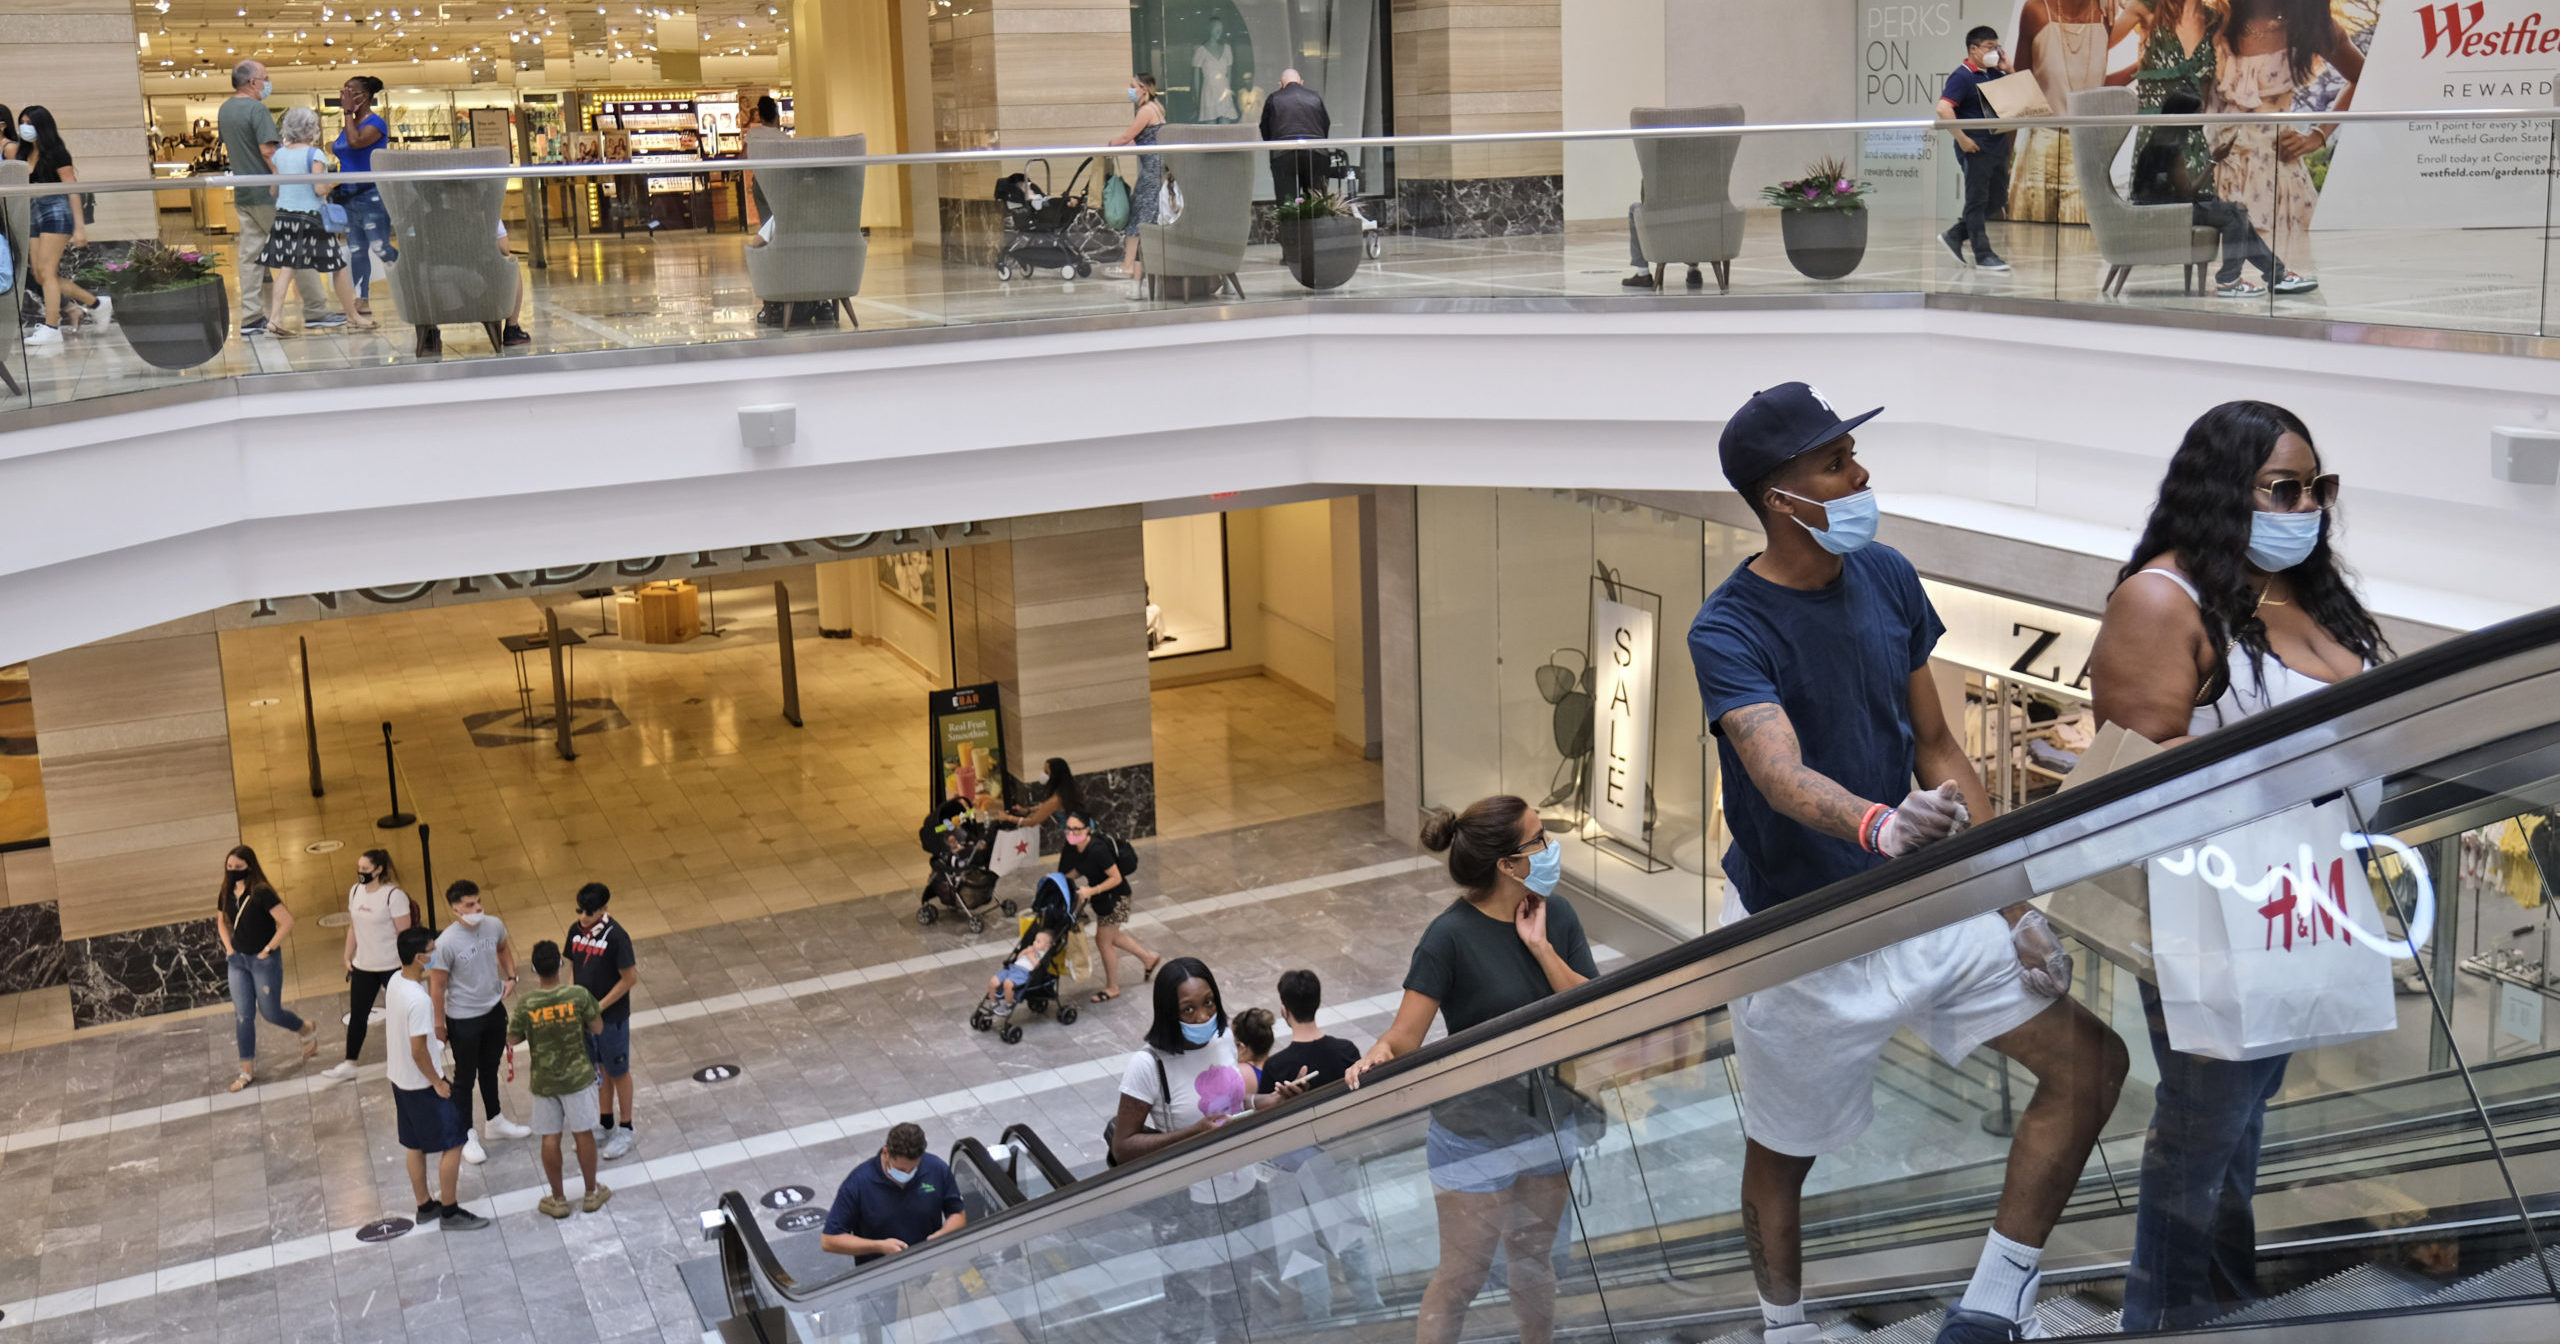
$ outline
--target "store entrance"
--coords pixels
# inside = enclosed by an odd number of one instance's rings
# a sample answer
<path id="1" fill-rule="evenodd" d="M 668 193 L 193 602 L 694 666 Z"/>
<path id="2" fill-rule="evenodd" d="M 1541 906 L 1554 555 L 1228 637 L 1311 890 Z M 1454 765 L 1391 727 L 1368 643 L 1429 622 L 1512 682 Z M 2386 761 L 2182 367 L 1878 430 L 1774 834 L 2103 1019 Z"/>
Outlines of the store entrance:
<path id="1" fill-rule="evenodd" d="M 1365 594 L 1374 593 L 1373 565 L 1361 540 L 1366 497 L 1353 495 L 1248 509 L 1151 515 L 1144 526 L 1159 833 L 1175 837 L 1380 803 L 1384 792 L 1376 751 L 1374 631 Z"/>

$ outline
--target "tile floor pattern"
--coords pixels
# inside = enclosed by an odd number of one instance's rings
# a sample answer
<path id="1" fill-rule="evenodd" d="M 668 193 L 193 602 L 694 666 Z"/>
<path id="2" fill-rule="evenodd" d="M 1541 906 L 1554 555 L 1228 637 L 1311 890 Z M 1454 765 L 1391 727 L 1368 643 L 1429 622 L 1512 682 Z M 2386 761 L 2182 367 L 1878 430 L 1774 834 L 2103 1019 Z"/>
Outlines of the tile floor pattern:
<path id="1" fill-rule="evenodd" d="M 1119 1070 L 1146 1018 L 1139 999 L 1091 1009 L 1072 1027 L 1039 1020 L 1010 1048 L 964 1022 L 1005 942 L 917 927 L 902 902 L 864 901 L 805 907 L 640 941 L 635 1047 L 639 1145 L 602 1177 L 618 1193 L 602 1213 L 556 1222 L 531 1209 L 540 1170 L 530 1141 L 495 1143 L 487 1165 L 464 1169 L 462 1202 L 499 1218 L 485 1233 L 417 1232 L 382 1246 L 354 1242 L 353 1228 L 410 1209 L 376 1043 L 357 1082 L 323 1087 L 309 1078 L 336 1053 L 296 1067 L 282 1038 L 266 1037 L 270 1083 L 236 1097 L 220 1092 L 232 1051 L 227 1021 L 182 1020 L 0 1056 L 0 1208 L 0 1337 L 41 1342 L 184 1338 L 299 1341 L 698 1340 L 699 1328 L 674 1266 L 705 1253 L 692 1220 L 724 1190 L 806 1184 L 827 1193 L 897 1119 L 924 1122 L 936 1148 L 1028 1118 L 1071 1164 L 1096 1161 Z M 1199 954 L 1218 970 L 1235 1006 L 1269 1002 L 1280 970 L 1310 964 L 1324 977 L 1330 1004 L 1364 1042 L 1385 1024 L 1414 936 L 1446 900 L 1446 876 L 1378 832 L 1374 809 L 1360 807 L 1179 840 L 1149 840 L 1141 897 L 1157 952 Z M 713 1061 L 741 1065 L 742 1075 L 715 1088 L 692 1082 L 690 1072 Z M 520 1082 L 508 1083 L 510 1112 L 524 1107 Z M 329 997 L 295 1005 L 325 1015 Z"/>
<path id="2" fill-rule="evenodd" d="M 319 921 L 342 907 L 358 850 L 384 844 L 413 895 L 424 893 L 416 830 L 378 831 L 373 820 L 391 809 L 379 725 L 395 723 L 404 806 L 430 827 L 437 887 L 470 876 L 525 945 L 566 928 L 577 888 L 592 879 L 613 887 L 618 918 L 643 938 L 871 895 L 905 912 L 927 875 L 914 839 L 921 808 L 927 678 L 885 647 L 816 638 L 813 607 L 794 611 L 805 730 L 782 721 L 770 587 L 720 591 L 721 646 L 678 653 L 592 646 L 578 650 L 576 698 L 612 698 L 633 727 L 577 737 L 578 761 L 560 761 L 543 735 L 516 747 L 474 746 L 465 717 L 516 705 L 513 664 L 496 639 L 541 627 L 532 601 L 508 600 L 227 633 L 221 639 L 242 832 L 297 917 L 285 951 L 288 999 L 337 987 L 344 933 Z M 1380 768 L 1332 741 L 1332 708 L 1260 676 L 1155 693 L 1160 833 L 1177 837 L 1379 800 Z M 67 989 L 0 997 L 0 1051 L 72 1038 Z M 327 795 L 309 795 L 296 640 L 308 639 Z M 564 603 L 563 623 L 600 635 L 595 602 Z"/>
<path id="3" fill-rule="evenodd" d="M 1994 242 L 2016 269 L 1998 276 L 1957 264 L 1933 237 L 1945 222 L 1877 211 L 1866 256 L 1854 275 L 1839 281 L 1809 281 L 1786 260 L 1775 213 L 1754 209 L 1733 274 L 1733 293 L 1754 296 L 1880 291 L 1957 293 L 2158 309 L 2315 319 L 2528 335 L 2546 330 L 2560 286 L 2545 228 L 2321 231 L 2295 268 L 2319 276 L 2323 288 L 2308 295 L 2239 301 L 2181 294 L 2175 268 L 2141 267 L 2121 297 L 2099 296 L 2103 267 L 2086 228 L 1995 223 Z M 531 270 L 530 353 L 774 338 L 780 333 L 756 326 L 739 233 L 685 233 L 553 240 L 543 270 Z M 1382 257 L 1333 294 L 1345 298 L 1510 298 L 1621 295 L 1628 268 L 1623 230 L 1580 224 L 1566 234 L 1463 241 L 1391 234 Z M 873 234 L 856 315 L 865 330 L 957 326 L 1031 318 L 1121 314 L 1182 305 L 1130 298 L 1127 282 L 1046 278 L 999 283 L 989 267 L 946 263 L 885 228 Z M 74 333 L 56 353 L 16 357 L 33 404 L 49 404 L 212 377 L 409 363 L 412 330 L 397 322 L 385 288 L 379 296 L 380 331 L 234 339 L 215 361 L 180 374 L 151 369 L 110 333 Z M 1248 300 L 1307 297 L 1278 261 L 1277 245 L 1256 245 L 1240 278 Z M 483 358 L 491 354 L 476 329 L 450 329 L 443 359 Z M 191 233 L 172 215 L 164 241 L 202 246 L 229 260 L 230 239 Z"/>

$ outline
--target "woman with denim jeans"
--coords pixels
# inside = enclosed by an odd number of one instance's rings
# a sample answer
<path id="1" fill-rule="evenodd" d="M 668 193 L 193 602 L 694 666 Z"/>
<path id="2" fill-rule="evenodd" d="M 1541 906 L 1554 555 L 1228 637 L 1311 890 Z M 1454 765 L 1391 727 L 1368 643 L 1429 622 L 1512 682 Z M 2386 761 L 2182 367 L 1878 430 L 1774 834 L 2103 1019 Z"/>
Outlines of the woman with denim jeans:
<path id="1" fill-rule="evenodd" d="M 292 927 L 292 917 L 264 875 L 254 850 L 243 844 L 227 853 L 217 899 L 216 930 L 225 952 L 234 1010 L 239 1069 L 228 1090 L 238 1092 L 253 1082 L 257 1017 L 264 1016 L 270 1023 L 298 1033 L 301 1047 L 299 1061 L 309 1061 L 317 1052 L 316 1028 L 282 1005 L 280 945 Z"/>
<path id="2" fill-rule="evenodd" d="M 386 209 L 377 186 L 371 182 L 343 184 L 332 191 L 332 200 L 346 209 L 348 225 L 346 237 L 350 257 L 349 272 L 358 299 L 356 315 L 370 317 L 369 284 L 373 269 L 373 250 L 378 246 L 386 268 L 398 258 Z M 374 108 L 374 101 L 384 89 L 383 81 L 370 76 L 352 76 L 339 91 L 343 125 L 331 148 L 340 172 L 370 172 L 373 152 L 387 141 L 387 122 Z"/>
<path id="3" fill-rule="evenodd" d="M 61 273 L 65 251 L 86 246 L 85 221 L 79 200 L 67 192 L 34 197 L 31 202 L 30 278 L 43 292 L 43 320 L 24 337 L 29 350 L 57 354 L 63 341 L 60 329 L 66 295 L 72 307 L 91 325 L 111 321 L 112 300 L 90 292 Z M 31 166 L 31 182 L 38 184 L 70 184 L 78 180 L 73 160 L 50 112 L 39 105 L 22 109 L 12 130 Z"/>
<path id="4" fill-rule="evenodd" d="M 2361 605 L 2332 549 L 2339 478 L 2324 471 L 2307 426 L 2287 409 L 2241 400 L 2214 407 L 2193 423 L 2174 455 L 2144 533 L 2120 575 L 2093 649 L 2089 672 L 2096 716 L 2167 747 L 2363 671 L 2389 651 L 2377 624 Z M 2160 1078 L 2143 1158 L 2122 1328 L 2128 1332 L 2200 1326 L 2256 1298 L 2255 1183 L 2267 1105 L 2281 1088 L 2290 1056 L 2230 1062 L 2176 1050 L 2170 1043 L 2156 986 L 2139 986 Z"/>

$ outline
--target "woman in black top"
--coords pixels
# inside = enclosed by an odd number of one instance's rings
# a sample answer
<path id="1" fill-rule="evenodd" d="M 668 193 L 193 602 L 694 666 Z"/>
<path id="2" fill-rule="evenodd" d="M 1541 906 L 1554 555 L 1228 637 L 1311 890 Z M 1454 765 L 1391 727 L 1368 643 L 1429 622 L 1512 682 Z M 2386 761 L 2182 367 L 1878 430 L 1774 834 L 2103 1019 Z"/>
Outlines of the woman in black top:
<path id="1" fill-rule="evenodd" d="M 301 1043 L 300 1061 L 311 1060 L 318 1048 L 315 1027 L 284 1007 L 281 998 L 281 958 L 278 950 L 293 925 L 292 916 L 267 880 L 253 848 L 241 844 L 227 853 L 217 897 L 217 934 L 225 950 L 234 1010 L 239 1070 L 228 1090 L 240 1091 L 253 1081 L 257 1017 L 264 1016 L 269 1022 L 297 1033 Z"/>
<path id="2" fill-rule="evenodd" d="M 89 323 L 108 321 L 113 305 L 60 274 L 65 249 L 86 245 L 85 222 L 77 201 L 68 193 L 37 196 L 31 200 L 31 274 L 43 289 L 43 324 L 28 333 L 25 341 L 31 349 L 59 348 L 62 338 L 59 329 L 64 297 L 67 293 Z M 21 142 L 20 152 L 31 161 L 31 181 L 40 184 L 69 184 L 77 181 L 73 160 L 48 109 L 32 105 L 22 111 L 10 133 Z"/>
<path id="3" fill-rule="evenodd" d="M 1452 1036 L 1596 976 L 1588 940 L 1569 901 L 1551 894 L 1561 872 L 1561 851 L 1545 833 L 1538 811 L 1516 796 L 1479 800 L 1458 817 L 1437 809 L 1425 822 L 1422 840 L 1433 851 L 1445 851 L 1461 896 L 1429 924 L 1415 949 L 1395 1021 L 1346 1078 L 1355 1089 L 1364 1071 L 1419 1048 L 1436 1014 Z M 1468 1305 L 1486 1281 L 1497 1247 L 1504 1253 L 1511 1302 L 1522 1344 L 1548 1344 L 1556 1289 L 1552 1252 L 1570 1192 L 1569 1168 L 1578 1155 L 1579 1111 L 1593 1104 L 1563 1095 L 1561 1084 L 1536 1074 L 1491 1085 L 1432 1108 L 1426 1144 L 1441 1243 L 1438 1264 L 1420 1305 L 1418 1344 L 1456 1344 Z"/>
<path id="4" fill-rule="evenodd" d="M 1095 829 L 1090 817 L 1079 810 L 1064 813 L 1065 848 L 1061 851 L 1058 872 L 1068 875 L 1082 903 L 1090 907 L 1095 915 L 1095 940 L 1105 979 L 1104 988 L 1094 993 L 1091 1000 L 1097 1004 L 1120 997 L 1116 960 L 1123 950 L 1141 961 L 1143 977 L 1154 978 L 1161 960 L 1126 932 L 1125 922 L 1131 910 L 1129 885 L 1118 864 L 1116 844 Z"/>
<path id="5" fill-rule="evenodd" d="M 1061 812 L 1085 813 L 1086 804 L 1079 785 L 1065 759 L 1052 757 L 1044 763 L 1046 794 L 1029 808 L 1008 808 L 1008 815 L 1017 825 L 1039 827 Z"/>

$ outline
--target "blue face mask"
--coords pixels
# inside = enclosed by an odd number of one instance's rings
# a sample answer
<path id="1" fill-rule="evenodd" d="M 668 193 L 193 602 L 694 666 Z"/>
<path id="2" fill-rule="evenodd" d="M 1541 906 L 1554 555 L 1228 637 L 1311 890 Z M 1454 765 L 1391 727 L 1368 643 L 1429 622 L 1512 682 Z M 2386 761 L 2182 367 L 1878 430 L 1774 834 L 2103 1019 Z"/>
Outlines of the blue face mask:
<path id="1" fill-rule="evenodd" d="M 1550 838 L 1540 851 L 1531 856 L 1529 873 L 1523 884 L 1533 893 L 1542 898 L 1552 894 L 1561 877 L 1562 863 L 1561 847 Z"/>
<path id="2" fill-rule="evenodd" d="M 2246 552 L 2249 562 L 2264 572 L 2274 573 L 2288 570 L 2304 562 L 2318 545 L 2324 513 L 2315 511 L 2288 513 L 2253 512 L 2250 541 Z"/>
<path id="3" fill-rule="evenodd" d="M 1821 505 L 1828 515 L 1828 529 L 1817 529 L 1801 518 L 1796 519 L 1824 550 L 1835 555 L 1844 555 L 1862 548 L 1874 539 L 1881 518 L 1875 492 L 1871 488 L 1828 501 L 1813 501 L 1783 490 L 1776 492 L 1805 503 Z"/>
<path id="4" fill-rule="evenodd" d="M 882 1167 L 883 1171 L 896 1185 L 905 1186 L 914 1179 L 916 1173 L 915 1169 L 902 1170 L 890 1165 L 884 1160 Z"/>
<path id="5" fill-rule="evenodd" d="M 1183 1037 L 1190 1044 L 1196 1046 L 1206 1045 L 1216 1038 L 1218 1031 L 1217 1019 L 1213 1017 L 1208 1022 L 1196 1023 L 1184 1022 L 1180 1024 Z"/>

